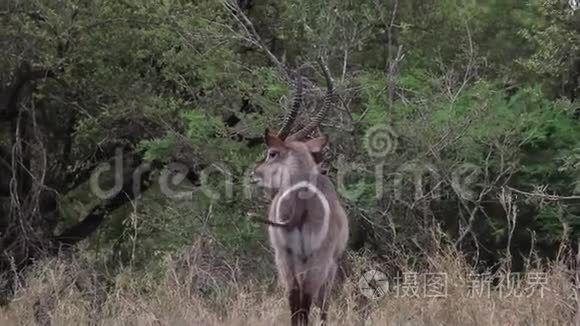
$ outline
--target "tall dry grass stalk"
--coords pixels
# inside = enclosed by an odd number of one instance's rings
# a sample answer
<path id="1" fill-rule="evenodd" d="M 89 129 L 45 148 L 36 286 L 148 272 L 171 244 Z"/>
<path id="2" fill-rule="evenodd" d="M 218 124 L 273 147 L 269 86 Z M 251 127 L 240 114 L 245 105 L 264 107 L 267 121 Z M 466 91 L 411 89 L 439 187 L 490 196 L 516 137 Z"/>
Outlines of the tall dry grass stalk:
<path id="1" fill-rule="evenodd" d="M 228 268 L 212 270 L 216 266 L 204 265 L 200 251 L 193 250 L 180 259 L 169 259 L 162 273 L 137 273 L 126 271 L 109 278 L 98 272 L 89 261 L 79 259 L 73 262 L 56 259 L 40 263 L 25 275 L 25 285 L 19 288 L 12 303 L 0 311 L 0 325 L 249 325 L 288 325 L 287 302 L 280 290 L 272 290 L 269 286 L 275 281 L 241 280 L 228 272 Z M 569 325 L 573 324 L 576 306 L 572 276 L 563 264 L 553 264 L 542 271 L 531 269 L 528 273 L 545 273 L 545 285 L 542 293 L 519 297 L 503 295 L 498 286 L 491 286 L 489 295 L 472 295 L 469 276 L 473 271 L 464 261 L 459 253 L 449 250 L 441 250 L 428 259 L 428 267 L 420 272 L 443 273 L 447 276 L 446 296 L 442 297 L 427 297 L 420 289 L 418 297 L 405 297 L 394 288 L 394 279 L 389 279 L 391 287 L 381 298 L 372 300 L 362 296 L 359 282 L 362 274 L 373 264 L 363 257 L 356 257 L 352 273 L 345 281 L 331 307 L 330 325 Z M 506 273 L 500 269 L 485 280 L 500 280 Z M 525 291 L 530 285 L 525 282 L 514 285 L 513 291 Z M 400 266 L 401 270 L 409 272 L 413 270 L 410 266 Z M 420 278 L 417 285 L 423 289 Z"/>

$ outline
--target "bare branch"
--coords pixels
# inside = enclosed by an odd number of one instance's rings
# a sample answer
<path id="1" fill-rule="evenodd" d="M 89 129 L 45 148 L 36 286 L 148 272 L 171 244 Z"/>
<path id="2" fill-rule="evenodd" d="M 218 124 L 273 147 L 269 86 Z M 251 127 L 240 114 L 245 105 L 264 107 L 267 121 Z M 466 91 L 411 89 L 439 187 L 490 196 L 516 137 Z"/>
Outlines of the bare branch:
<path id="1" fill-rule="evenodd" d="M 21 89 L 30 81 L 38 79 L 49 78 L 55 77 L 55 71 L 51 69 L 43 67 L 35 67 L 26 62 L 22 62 L 14 73 L 14 77 L 8 86 L 3 89 L 0 87 L 0 119 L 7 120 L 11 120 L 17 117 L 18 113 L 18 99 Z"/>
<path id="2" fill-rule="evenodd" d="M 546 190 L 547 186 L 542 187 L 538 187 L 532 192 L 528 192 L 516 189 L 516 188 L 511 187 L 507 186 L 508 189 L 514 192 L 525 195 L 529 197 L 535 197 L 552 201 L 573 200 L 580 200 L 580 196 L 564 196 L 548 194 L 547 195 Z"/>
<path id="3" fill-rule="evenodd" d="M 288 70 L 272 52 L 268 48 L 264 43 L 262 39 L 256 30 L 253 24 L 250 20 L 245 14 L 236 1 L 225 0 L 224 5 L 232 15 L 244 29 L 247 35 L 246 40 L 263 51 L 274 65 L 285 81 L 289 81 L 291 80 L 289 76 Z"/>

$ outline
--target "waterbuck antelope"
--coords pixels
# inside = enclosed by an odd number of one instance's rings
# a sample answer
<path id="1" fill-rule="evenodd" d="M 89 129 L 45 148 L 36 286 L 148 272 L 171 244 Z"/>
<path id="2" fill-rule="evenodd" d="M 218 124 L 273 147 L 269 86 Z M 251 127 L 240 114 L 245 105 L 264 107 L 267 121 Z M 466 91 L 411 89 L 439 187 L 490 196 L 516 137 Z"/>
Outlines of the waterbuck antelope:
<path id="1" fill-rule="evenodd" d="M 302 91 L 302 81 L 299 75 L 295 84 L 295 98 L 283 126 L 277 135 L 273 135 L 266 128 L 265 141 L 268 149 L 266 157 L 255 169 L 253 173 L 254 182 L 267 189 L 273 194 L 268 220 L 263 222 L 268 223 L 270 241 L 275 253 L 275 260 L 280 280 L 287 292 L 291 314 L 291 325 L 307 325 L 311 304 L 315 304 L 319 307 L 322 324 L 327 320 L 328 299 L 338 267 L 338 259 L 345 249 L 348 238 L 348 220 L 331 180 L 319 170 L 322 150 L 328 140 L 323 136 L 305 141 L 306 136 L 316 129 L 333 102 L 334 91 L 331 77 L 326 66 L 322 64 L 328 86 L 323 106 L 309 124 L 299 131 L 287 137 L 301 105 Z"/>

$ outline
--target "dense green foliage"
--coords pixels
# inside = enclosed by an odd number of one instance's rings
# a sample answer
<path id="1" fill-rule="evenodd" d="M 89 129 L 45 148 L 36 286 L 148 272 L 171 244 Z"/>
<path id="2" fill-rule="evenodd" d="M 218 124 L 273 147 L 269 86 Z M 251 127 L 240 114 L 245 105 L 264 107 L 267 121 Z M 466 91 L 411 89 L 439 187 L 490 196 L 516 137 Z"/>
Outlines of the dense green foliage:
<path id="1" fill-rule="evenodd" d="M 247 212 L 264 214 L 265 202 L 245 194 L 244 175 L 262 155 L 261 137 L 265 127 L 278 128 L 291 90 L 263 49 L 248 41 L 250 36 L 221 1 L 206 0 L 120 1 L 7 0 L 0 4 L 0 119 L 0 269 L 7 270 L 14 261 L 21 266 L 44 249 L 88 239 L 88 250 L 114 266 L 155 266 L 165 255 L 179 252 L 197 238 L 211 238 L 222 245 L 231 262 L 243 256 L 253 263 L 263 260 L 265 232 L 246 218 Z M 536 248 L 541 256 L 554 257 L 560 244 L 580 238 L 580 128 L 576 98 L 580 73 L 579 15 L 567 7 L 566 1 L 550 0 L 423 1 L 253 0 L 239 1 L 267 48 L 288 68 L 304 67 L 304 75 L 315 84 L 324 85 L 324 79 L 314 61 L 321 53 L 327 60 L 341 98 L 321 128 L 331 139 L 324 166 L 332 177 L 346 180 L 341 190 L 352 224 L 352 250 L 366 249 L 387 262 L 395 245 L 414 251 L 428 250 L 430 230 L 438 224 L 448 235 L 451 242 L 475 258 L 491 264 L 508 250 L 518 262 Z M 122 148 L 127 172 L 147 161 L 153 169 L 141 186 L 142 197 L 133 194 L 102 200 L 91 191 L 89 177 L 100 163 L 111 161 L 117 149 Z M 377 158 L 367 151 L 365 134 L 378 126 L 389 126 L 392 151 Z M 180 179 L 181 198 L 169 198 L 156 181 L 168 174 Z M 316 86 L 308 86 L 305 115 L 311 115 L 321 96 Z M 201 189 L 212 189 L 222 195 L 215 200 Z M 231 196 L 223 189 L 231 183 Z M 26 220 L 27 228 L 17 227 Z"/>

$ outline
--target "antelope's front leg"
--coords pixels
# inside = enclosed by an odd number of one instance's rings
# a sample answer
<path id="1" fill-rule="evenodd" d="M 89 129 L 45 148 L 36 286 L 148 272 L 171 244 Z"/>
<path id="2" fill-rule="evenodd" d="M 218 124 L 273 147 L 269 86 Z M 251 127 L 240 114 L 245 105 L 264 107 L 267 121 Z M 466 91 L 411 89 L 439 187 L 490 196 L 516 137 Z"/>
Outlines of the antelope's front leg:
<path id="1" fill-rule="evenodd" d="M 289 291 L 288 296 L 291 314 L 291 326 L 307 326 L 308 322 L 310 309 L 312 302 L 312 296 L 304 291 L 298 284 L 298 282 L 295 282 Z"/>

